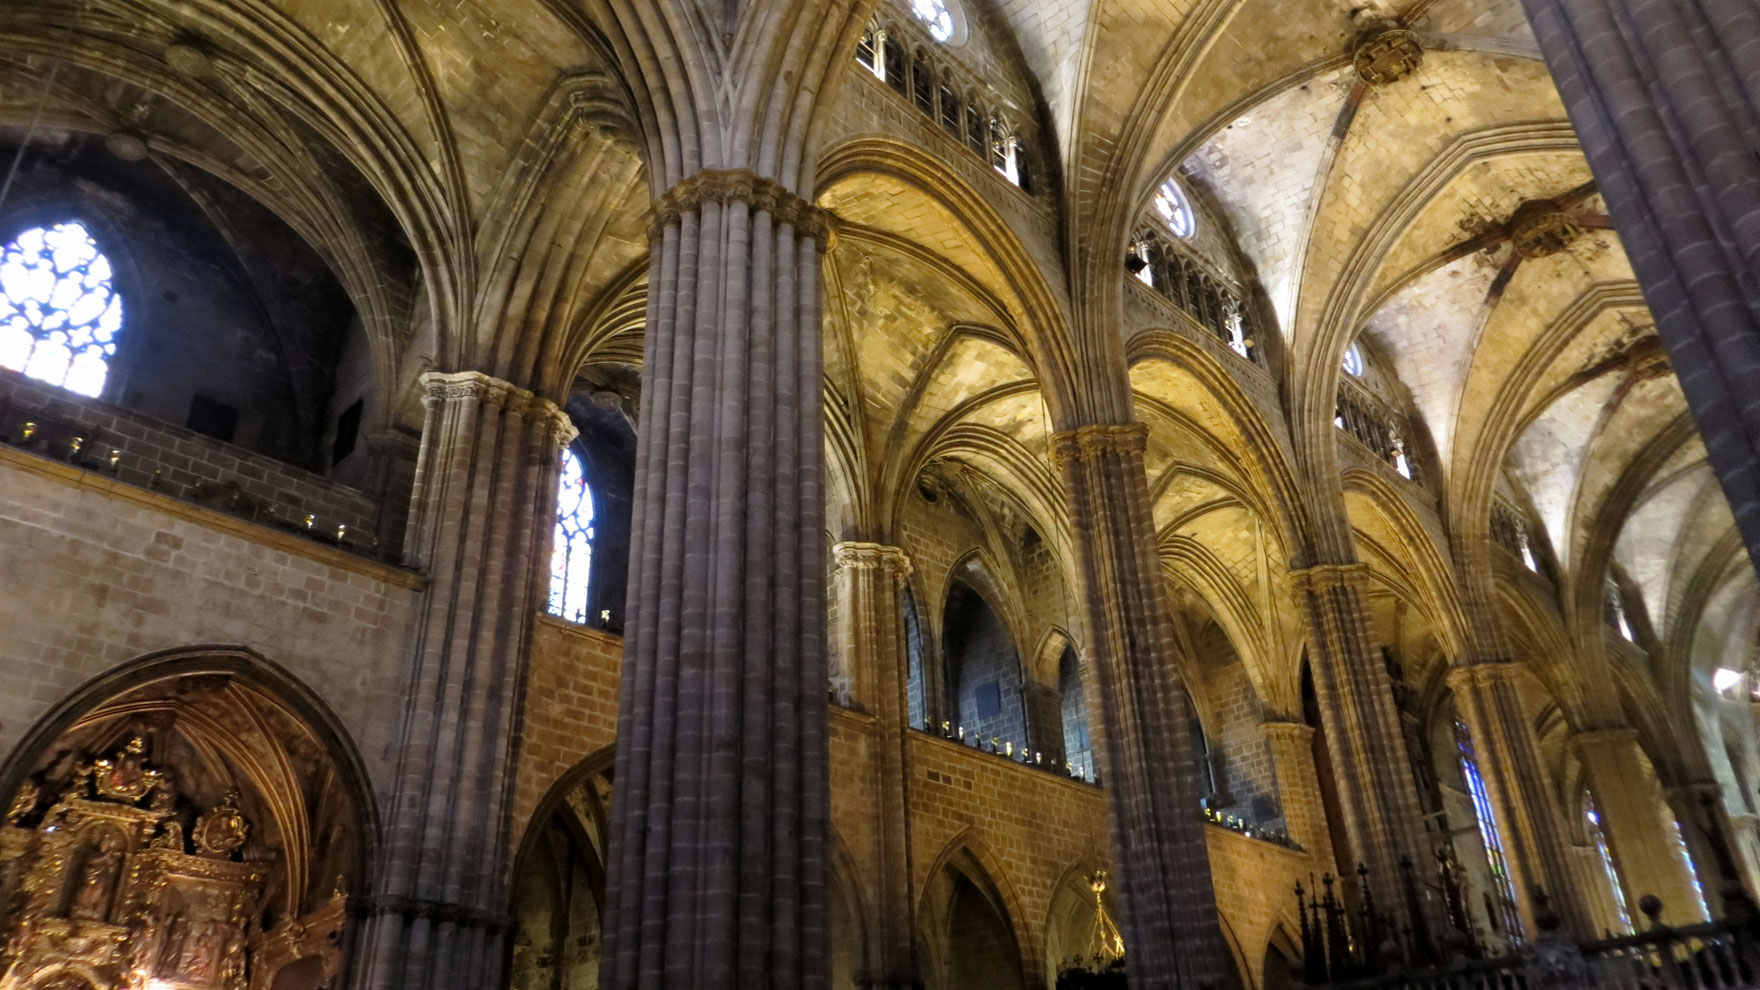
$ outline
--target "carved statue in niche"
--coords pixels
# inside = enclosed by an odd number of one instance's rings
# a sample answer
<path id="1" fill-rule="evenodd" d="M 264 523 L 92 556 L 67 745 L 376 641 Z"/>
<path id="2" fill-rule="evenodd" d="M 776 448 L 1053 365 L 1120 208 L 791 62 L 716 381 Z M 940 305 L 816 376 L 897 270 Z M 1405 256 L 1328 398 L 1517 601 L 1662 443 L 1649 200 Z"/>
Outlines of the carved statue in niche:
<path id="1" fill-rule="evenodd" d="M 96 844 L 83 850 L 69 914 L 76 919 L 92 921 L 107 921 L 123 862 L 123 840 L 113 832 L 106 830 Z"/>

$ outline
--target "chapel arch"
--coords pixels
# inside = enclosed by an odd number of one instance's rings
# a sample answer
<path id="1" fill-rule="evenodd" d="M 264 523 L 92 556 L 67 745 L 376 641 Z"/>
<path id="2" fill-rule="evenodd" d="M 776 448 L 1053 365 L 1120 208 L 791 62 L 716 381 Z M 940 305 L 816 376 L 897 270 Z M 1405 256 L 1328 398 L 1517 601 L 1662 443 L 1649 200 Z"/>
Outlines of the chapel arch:
<path id="1" fill-rule="evenodd" d="M 65 940 L 75 930 L 130 939 L 154 980 L 200 984 L 223 981 L 233 971 L 253 986 L 315 987 L 342 972 L 353 933 L 348 916 L 349 899 L 367 893 L 377 828 L 371 789 L 358 755 L 336 718 L 313 692 L 273 663 L 247 650 L 197 647 L 146 656 L 89 682 L 58 705 L 29 732 L 0 772 L 8 809 L 0 837 L 0 884 L 6 892 L 0 922 L 14 946 L 0 986 L 23 988 L 62 972 L 105 966 L 103 940 Z"/>
<path id="2" fill-rule="evenodd" d="M 587 990 L 598 986 L 605 905 L 605 867 L 612 795 L 612 756 L 609 749 L 590 755 L 561 777 L 540 803 L 514 860 L 511 910 L 515 925 L 506 972 L 510 988 L 542 987 Z"/>
<path id="3" fill-rule="evenodd" d="M 961 848 L 947 856 L 932 875 L 924 895 L 925 907 L 920 916 L 926 940 L 933 943 L 931 972 L 925 973 L 927 990 L 986 990 L 1026 986 L 1027 972 L 1015 920 L 1002 890 L 971 848 Z"/>

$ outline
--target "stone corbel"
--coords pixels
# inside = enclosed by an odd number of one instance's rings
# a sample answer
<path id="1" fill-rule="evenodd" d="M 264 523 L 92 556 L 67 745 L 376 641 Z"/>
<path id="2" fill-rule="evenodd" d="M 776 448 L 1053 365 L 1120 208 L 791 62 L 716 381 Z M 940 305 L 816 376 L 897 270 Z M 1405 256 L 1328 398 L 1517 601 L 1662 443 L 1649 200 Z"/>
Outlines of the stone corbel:
<path id="1" fill-rule="evenodd" d="M 908 576 L 913 571 L 909 556 L 901 548 L 870 542 L 846 541 L 833 545 L 833 559 L 837 567 L 859 569 L 881 569 L 902 577 Z"/>

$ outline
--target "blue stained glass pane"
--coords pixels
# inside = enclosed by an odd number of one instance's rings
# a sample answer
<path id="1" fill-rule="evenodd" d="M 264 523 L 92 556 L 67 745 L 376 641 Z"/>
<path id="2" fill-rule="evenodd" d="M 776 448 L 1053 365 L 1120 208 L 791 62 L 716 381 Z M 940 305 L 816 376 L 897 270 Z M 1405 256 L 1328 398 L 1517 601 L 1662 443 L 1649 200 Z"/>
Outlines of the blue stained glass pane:
<path id="1" fill-rule="evenodd" d="M 593 537 L 593 501 L 580 458 L 571 448 L 563 452 L 558 494 L 558 512 L 553 542 L 550 592 L 547 608 L 550 613 L 578 623 L 586 623 Z"/>

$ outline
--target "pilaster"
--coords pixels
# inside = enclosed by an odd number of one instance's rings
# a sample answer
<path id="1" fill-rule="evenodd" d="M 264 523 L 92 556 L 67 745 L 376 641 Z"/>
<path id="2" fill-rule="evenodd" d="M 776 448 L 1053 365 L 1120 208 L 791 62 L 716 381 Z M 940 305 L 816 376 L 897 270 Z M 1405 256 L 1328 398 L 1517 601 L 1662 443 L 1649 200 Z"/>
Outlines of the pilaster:
<path id="1" fill-rule="evenodd" d="M 880 945 L 876 957 L 878 971 L 857 973 L 858 983 L 871 990 L 906 990 L 923 985 L 916 953 L 915 893 L 911 878 L 910 768 L 908 740 L 908 647 L 903 619 L 905 583 L 912 569 L 908 555 L 897 547 L 865 542 L 839 542 L 833 549 L 838 598 L 847 612 L 841 647 L 856 672 L 858 699 L 872 703 L 878 720 L 877 758 L 871 763 L 877 815 L 871 835 L 878 871 L 876 924 Z"/>
<path id="2" fill-rule="evenodd" d="M 1529 716 L 1520 701 L 1518 664 L 1499 662 L 1457 667 L 1448 674 L 1448 684 L 1473 742 L 1478 766 L 1492 805 L 1515 898 L 1528 938 L 1536 938 L 1540 932 L 1534 890 L 1543 890 L 1565 930 L 1581 938 L 1596 935 L 1592 912 L 1584 897 L 1563 825 Z"/>
<path id="3" fill-rule="evenodd" d="M 512 771 L 531 635 L 554 518 L 560 449 L 575 435 L 573 426 L 557 405 L 507 382 L 474 372 L 423 375 L 425 417 L 410 510 L 405 559 L 427 571 L 430 581 L 415 628 L 379 885 L 365 905 L 366 923 L 359 954 L 363 985 L 375 988 L 469 988 L 497 985 L 503 961 L 512 841 L 508 833 Z"/>
<path id="4" fill-rule="evenodd" d="M 1099 713 L 1096 749 L 1112 810 L 1112 826 L 1131 984 L 1140 990 L 1234 986 L 1236 977 L 1222 941 L 1199 805 L 1200 793 L 1188 728 L 1167 584 L 1157 552 L 1144 458 L 1147 427 L 1131 424 L 1087 426 L 1052 436 L 1052 454 L 1064 481 L 1076 551 L 1087 656 L 1096 675 L 1091 709 Z"/>

